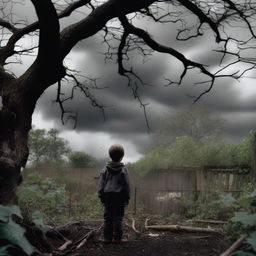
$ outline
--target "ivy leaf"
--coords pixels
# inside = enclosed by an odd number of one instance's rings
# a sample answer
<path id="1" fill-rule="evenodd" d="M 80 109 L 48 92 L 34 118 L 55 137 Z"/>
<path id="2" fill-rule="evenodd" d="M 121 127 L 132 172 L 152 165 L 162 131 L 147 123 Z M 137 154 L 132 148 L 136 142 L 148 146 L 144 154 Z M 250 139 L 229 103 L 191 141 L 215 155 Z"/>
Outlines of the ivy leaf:
<path id="1" fill-rule="evenodd" d="M 236 199 L 231 195 L 233 194 L 229 193 L 223 196 L 221 196 L 220 200 L 216 201 L 219 203 L 221 203 L 225 205 L 226 206 L 233 206 L 233 205 L 236 201 Z"/>
<path id="2" fill-rule="evenodd" d="M 250 197 L 255 198 L 256 196 L 256 190 L 254 190 L 250 195 Z"/>
<path id="3" fill-rule="evenodd" d="M 245 212 L 235 212 L 235 216 L 230 220 L 234 222 L 239 222 L 247 226 L 256 226 L 256 214 L 249 214 Z"/>
<path id="4" fill-rule="evenodd" d="M 256 231 L 252 233 L 251 233 L 248 239 L 247 240 L 248 243 L 252 246 L 254 251 L 256 252 Z"/>
<path id="5" fill-rule="evenodd" d="M 45 233 L 49 230 L 48 229 L 44 223 L 44 217 L 43 213 L 40 212 L 40 211 L 36 211 L 32 213 L 32 220 L 35 225 L 44 233 Z"/>
<path id="6" fill-rule="evenodd" d="M 8 248 L 12 248 L 11 247 L 10 245 L 5 245 L 7 246 L 0 247 L 0 255 L 3 256 L 9 256 Z"/>
<path id="7" fill-rule="evenodd" d="M 10 206 L 6 206 L 0 205 L 0 239 L 6 240 L 13 244 L 18 246 L 23 249 L 23 251 L 29 255 L 31 255 L 34 251 L 35 253 L 35 248 L 31 245 L 24 235 L 25 233 L 25 229 L 23 228 L 15 222 L 13 221 L 12 216 L 12 215 L 16 215 L 20 217 L 21 217 L 21 215 L 19 207 L 14 205 Z M 4 250 L 8 249 L 5 246 Z"/>

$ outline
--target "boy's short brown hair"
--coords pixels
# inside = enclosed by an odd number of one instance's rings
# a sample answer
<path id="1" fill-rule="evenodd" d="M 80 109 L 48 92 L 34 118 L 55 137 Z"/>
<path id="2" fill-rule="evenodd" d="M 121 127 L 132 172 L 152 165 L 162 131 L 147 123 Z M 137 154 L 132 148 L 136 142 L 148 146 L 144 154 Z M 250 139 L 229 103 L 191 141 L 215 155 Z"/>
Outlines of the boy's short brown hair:
<path id="1" fill-rule="evenodd" d="M 124 150 L 123 146 L 118 144 L 113 144 L 115 145 L 110 146 L 109 151 L 108 150 L 109 155 L 113 162 L 117 162 L 121 160 L 120 159 L 124 156 Z"/>

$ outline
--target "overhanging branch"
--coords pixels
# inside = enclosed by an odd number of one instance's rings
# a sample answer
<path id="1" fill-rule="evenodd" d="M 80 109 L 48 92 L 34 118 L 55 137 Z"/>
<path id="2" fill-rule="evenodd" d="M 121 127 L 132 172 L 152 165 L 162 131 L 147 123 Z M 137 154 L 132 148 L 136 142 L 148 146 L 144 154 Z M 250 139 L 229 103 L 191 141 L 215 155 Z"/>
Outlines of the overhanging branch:
<path id="1" fill-rule="evenodd" d="M 202 64 L 192 61 L 188 59 L 182 54 L 174 49 L 173 48 L 162 45 L 157 42 L 144 30 L 136 27 L 131 24 L 125 16 L 119 17 L 119 18 L 124 28 L 125 32 L 129 34 L 133 34 L 143 39 L 146 44 L 154 50 L 158 52 L 165 53 L 169 54 L 173 56 L 183 63 L 185 69 L 182 74 L 180 79 L 179 84 L 182 82 L 182 78 L 184 77 L 186 73 L 186 69 L 189 67 L 194 67 L 200 69 L 202 73 L 212 78 L 215 76 L 207 70 Z"/>
<path id="2" fill-rule="evenodd" d="M 14 50 L 16 42 L 21 39 L 24 35 L 31 33 L 39 29 L 39 21 L 37 21 L 23 28 L 17 28 L 10 23 L 2 19 L 0 19 L 0 26 L 6 27 L 6 28 L 10 30 L 13 34 L 8 41 L 8 42 L 5 47 L 3 47 L 0 51 L 0 64 L 4 65 L 7 58 L 11 56 L 15 53 Z M 75 2 L 71 4 L 57 15 L 59 20 L 60 19 L 66 17 L 67 17 L 72 14 L 72 12 L 81 7 L 91 2 L 91 0 L 81 0 Z M 48 15 L 46 11 L 45 16 L 47 19 Z M 42 3 L 45 1 L 41 1 Z"/>

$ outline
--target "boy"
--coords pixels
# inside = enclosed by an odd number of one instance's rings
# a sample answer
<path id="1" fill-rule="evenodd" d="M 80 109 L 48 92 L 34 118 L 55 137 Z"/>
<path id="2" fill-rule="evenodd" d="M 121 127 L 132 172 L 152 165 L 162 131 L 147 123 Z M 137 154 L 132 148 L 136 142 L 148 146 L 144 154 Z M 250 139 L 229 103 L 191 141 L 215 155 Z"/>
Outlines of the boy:
<path id="1" fill-rule="evenodd" d="M 106 166 L 103 170 L 100 175 L 100 185 L 98 194 L 100 199 L 104 206 L 104 238 L 103 242 L 108 243 L 112 242 L 117 243 L 121 243 L 126 241 L 122 237 L 123 234 L 122 229 L 122 221 L 124 214 L 124 207 L 129 204 L 130 194 L 130 188 L 129 181 L 128 172 L 124 164 L 121 162 L 123 158 L 124 154 L 124 150 L 122 146 L 115 144 L 110 147 L 108 152 L 110 157 L 112 161 L 108 162 Z"/>

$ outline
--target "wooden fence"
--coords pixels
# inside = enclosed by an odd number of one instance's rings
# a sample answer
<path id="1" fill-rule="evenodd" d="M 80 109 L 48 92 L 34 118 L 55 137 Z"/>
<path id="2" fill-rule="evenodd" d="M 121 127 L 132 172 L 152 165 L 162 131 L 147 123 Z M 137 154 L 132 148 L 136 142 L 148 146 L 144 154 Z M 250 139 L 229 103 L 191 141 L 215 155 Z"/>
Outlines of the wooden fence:
<path id="1" fill-rule="evenodd" d="M 225 192 L 235 194 L 235 195 L 240 193 L 244 184 L 248 183 L 250 180 L 250 172 L 248 167 L 235 167 L 213 166 L 209 166 L 202 168 L 175 168 L 167 170 L 157 170 L 149 176 L 144 178 L 132 177 L 131 178 L 133 186 L 132 201 L 132 207 L 135 214 L 140 208 L 149 213 L 168 215 L 172 213 L 181 214 L 184 210 L 184 206 L 188 202 L 192 203 L 198 200 L 202 202 L 216 199 L 216 192 Z"/>
<path id="2" fill-rule="evenodd" d="M 145 212 L 155 214 L 169 215 L 172 213 L 179 214 L 183 213 L 187 204 L 192 203 L 198 200 L 203 202 L 215 199 L 216 191 L 225 191 L 235 194 L 240 193 L 244 184 L 249 182 L 251 177 L 249 168 L 248 166 L 238 167 L 212 166 L 208 166 L 203 168 L 174 168 L 166 170 L 157 170 L 151 174 L 145 177 L 140 177 L 134 173 L 131 167 L 129 170 L 132 189 L 132 196 L 129 208 L 135 213 L 142 209 Z M 61 183 L 65 184 L 70 198 L 70 204 L 84 200 L 85 195 L 97 193 L 98 185 L 99 171 L 91 169 L 61 169 L 41 167 L 36 169 L 44 178 L 48 177 L 57 179 Z"/>

